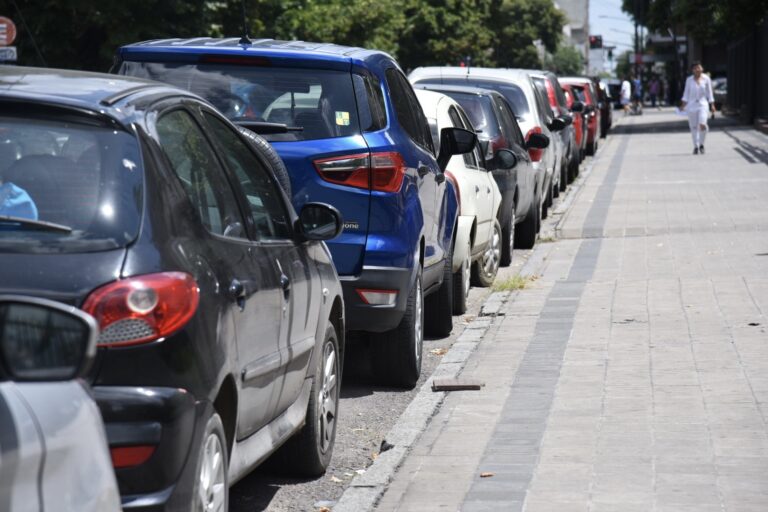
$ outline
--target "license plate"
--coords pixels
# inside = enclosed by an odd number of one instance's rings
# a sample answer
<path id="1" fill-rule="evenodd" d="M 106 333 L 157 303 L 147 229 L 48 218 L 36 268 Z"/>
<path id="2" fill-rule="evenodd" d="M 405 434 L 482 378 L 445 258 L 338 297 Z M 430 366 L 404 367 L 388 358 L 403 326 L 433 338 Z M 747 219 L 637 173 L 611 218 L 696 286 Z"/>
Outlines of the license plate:
<path id="1" fill-rule="evenodd" d="M 0 61 L 10 62 L 15 62 L 17 59 L 17 47 L 0 47 Z"/>

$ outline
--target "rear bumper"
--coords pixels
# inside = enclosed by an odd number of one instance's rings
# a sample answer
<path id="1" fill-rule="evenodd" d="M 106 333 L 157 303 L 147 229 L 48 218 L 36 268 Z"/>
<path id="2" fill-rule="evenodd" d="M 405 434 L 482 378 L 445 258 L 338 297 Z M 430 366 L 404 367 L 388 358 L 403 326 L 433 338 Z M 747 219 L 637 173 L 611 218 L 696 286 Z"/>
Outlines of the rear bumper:
<path id="1" fill-rule="evenodd" d="M 400 322 L 406 309 L 408 293 L 415 278 L 415 269 L 392 267 L 364 267 L 360 275 L 356 276 L 338 276 L 342 285 L 345 307 L 347 331 L 384 332 L 395 328 Z M 397 297 L 394 305 L 368 305 L 357 291 L 362 290 L 397 290 Z"/>
<path id="2" fill-rule="evenodd" d="M 200 432 L 205 418 L 205 404 L 196 401 L 191 394 L 182 389 L 159 387 L 135 387 L 97 386 L 92 389 L 103 418 L 110 449 L 131 446 L 156 446 L 155 451 L 146 462 L 137 466 L 115 470 L 124 510 L 158 511 L 163 510 L 182 510 L 189 507 L 189 503 L 184 503 L 184 495 L 188 501 L 192 491 L 179 482 L 188 482 L 190 487 L 193 479 L 184 477 L 196 468 L 198 451 L 193 449 L 195 434 Z"/>

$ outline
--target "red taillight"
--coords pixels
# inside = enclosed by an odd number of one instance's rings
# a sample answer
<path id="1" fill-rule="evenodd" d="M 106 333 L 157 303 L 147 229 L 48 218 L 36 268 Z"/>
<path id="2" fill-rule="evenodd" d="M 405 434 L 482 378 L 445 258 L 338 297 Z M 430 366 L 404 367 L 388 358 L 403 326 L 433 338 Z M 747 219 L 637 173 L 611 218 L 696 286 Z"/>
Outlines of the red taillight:
<path id="1" fill-rule="evenodd" d="M 152 456 L 155 451 L 156 447 L 152 445 L 139 445 L 137 446 L 131 446 L 110 448 L 110 453 L 112 460 L 113 467 L 117 469 L 137 466 L 144 463 Z"/>
<path id="2" fill-rule="evenodd" d="M 544 150 L 543 149 L 529 148 L 528 151 L 530 157 L 533 162 L 539 162 L 542 158 Z M 532 133 L 542 133 L 542 129 L 538 126 L 534 126 L 534 127 L 530 129 L 526 135 L 526 142 Z"/>
<path id="3" fill-rule="evenodd" d="M 461 215 L 461 192 L 459 187 L 458 182 L 455 176 L 452 172 L 447 170 L 445 173 L 446 178 L 453 184 L 456 193 L 458 206 L 458 214 Z"/>
<path id="4" fill-rule="evenodd" d="M 402 184 L 406 171 L 405 163 L 401 155 L 396 152 L 379 152 L 379 153 L 347 155 L 315 160 L 314 164 L 320 176 L 326 181 L 342 185 L 385 192 L 398 192 Z"/>
<path id="5" fill-rule="evenodd" d="M 117 281 L 97 289 L 90 294 L 82 308 L 95 318 L 100 327 L 99 346 L 106 347 L 116 347 L 133 345 L 150 342 L 170 335 L 186 324 L 195 312 L 199 301 L 199 289 L 192 275 L 180 272 L 166 272 L 140 276 Z"/>

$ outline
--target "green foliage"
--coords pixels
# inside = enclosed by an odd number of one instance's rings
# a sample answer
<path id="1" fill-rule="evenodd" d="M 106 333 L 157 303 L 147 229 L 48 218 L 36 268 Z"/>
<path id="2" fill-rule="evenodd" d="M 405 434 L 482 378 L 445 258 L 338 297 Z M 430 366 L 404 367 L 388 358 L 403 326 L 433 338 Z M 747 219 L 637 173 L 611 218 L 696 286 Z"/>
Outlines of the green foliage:
<path id="1" fill-rule="evenodd" d="M 579 75 L 584 73 L 584 61 L 583 54 L 578 50 L 572 46 L 568 45 L 561 45 L 550 59 L 545 62 L 545 67 L 550 70 L 561 75 Z"/>
<path id="2" fill-rule="evenodd" d="M 632 73 L 632 67 L 630 55 L 633 53 L 629 50 L 625 50 L 617 59 L 616 70 L 616 74 L 617 78 L 622 79 L 626 77 L 630 77 Z"/>
<path id="3" fill-rule="evenodd" d="M 319 41 L 384 50 L 396 57 L 405 69 L 421 65 L 455 65 L 470 56 L 474 66 L 541 67 L 534 42 L 538 41 L 552 53 L 557 49 L 566 19 L 550 0 L 246 0 L 248 31 L 252 38 Z M 109 68 L 115 51 L 120 45 L 145 40 L 171 37 L 220 36 L 243 36 L 242 0 L 57 0 L 15 0 L 28 24 L 47 65 L 52 66 L 105 71 Z M 18 14 L 9 0 L 0 0 L 0 13 L 16 20 L 19 27 L 20 64 L 43 65 L 42 59 L 37 58 L 30 34 L 21 24 Z"/>

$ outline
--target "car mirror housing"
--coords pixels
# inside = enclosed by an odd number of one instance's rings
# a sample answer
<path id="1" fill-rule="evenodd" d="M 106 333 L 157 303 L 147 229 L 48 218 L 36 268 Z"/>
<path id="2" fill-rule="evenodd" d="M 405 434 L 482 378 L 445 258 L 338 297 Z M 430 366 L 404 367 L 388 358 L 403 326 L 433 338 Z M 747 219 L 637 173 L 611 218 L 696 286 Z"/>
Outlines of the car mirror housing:
<path id="1" fill-rule="evenodd" d="M 566 125 L 565 121 L 561 118 L 557 117 L 551 120 L 547 127 L 552 131 L 559 131 L 563 130 L 566 126 Z"/>
<path id="2" fill-rule="evenodd" d="M 580 113 L 584 112 L 585 108 L 585 107 L 584 103 L 580 101 L 575 101 L 577 102 L 574 102 L 571 108 L 571 111 L 575 113 Z"/>
<path id="3" fill-rule="evenodd" d="M 572 125 L 573 121 L 573 119 L 571 115 L 569 114 L 559 117 L 565 122 L 566 127 Z"/>
<path id="4" fill-rule="evenodd" d="M 550 141 L 548 136 L 544 134 L 540 133 L 531 133 L 528 137 L 526 144 L 526 149 L 544 149 L 548 147 Z"/>
<path id="5" fill-rule="evenodd" d="M 498 150 L 495 157 L 498 167 L 503 168 L 510 169 L 516 166 L 518 161 L 517 157 L 513 152 L 505 148 L 501 148 L 503 149 Z"/>
<path id="6" fill-rule="evenodd" d="M 444 171 L 451 157 L 455 155 L 468 153 L 474 150 L 478 140 L 477 134 L 471 131 L 460 128 L 452 127 L 442 128 L 440 135 L 440 139 L 441 143 L 437 161 L 441 170 Z"/>
<path id="7" fill-rule="evenodd" d="M 302 241 L 325 241 L 330 240 L 338 236 L 343 231 L 343 224 L 340 212 L 336 208 L 324 203 L 306 203 L 302 208 L 296 223 L 296 230 L 300 235 Z"/>
<path id="8" fill-rule="evenodd" d="M 0 298 L 0 363 L 2 370 L 10 380 L 24 382 L 65 381 L 84 376 L 95 357 L 98 325 L 92 316 L 74 307 L 45 299 L 3 294 Z"/>

